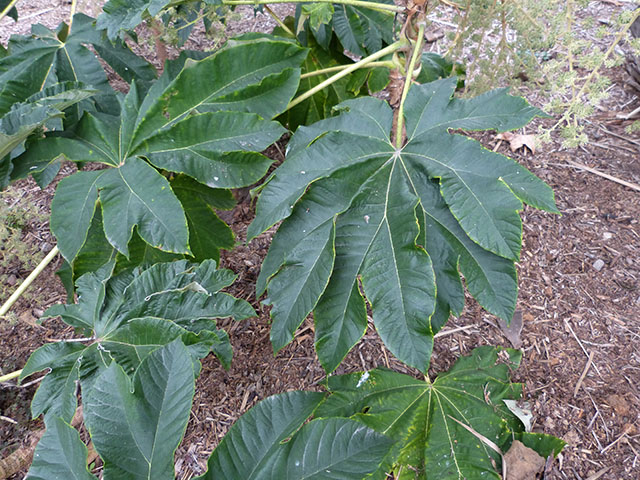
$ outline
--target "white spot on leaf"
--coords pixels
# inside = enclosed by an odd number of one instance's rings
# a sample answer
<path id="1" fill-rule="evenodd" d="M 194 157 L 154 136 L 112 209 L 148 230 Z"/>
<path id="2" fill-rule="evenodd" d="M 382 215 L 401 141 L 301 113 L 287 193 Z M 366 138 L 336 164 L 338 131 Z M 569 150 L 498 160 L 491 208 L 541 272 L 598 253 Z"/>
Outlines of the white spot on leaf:
<path id="1" fill-rule="evenodd" d="M 368 371 L 363 373 L 356 386 L 356 388 L 360 388 L 369 378 L 369 373 Z"/>

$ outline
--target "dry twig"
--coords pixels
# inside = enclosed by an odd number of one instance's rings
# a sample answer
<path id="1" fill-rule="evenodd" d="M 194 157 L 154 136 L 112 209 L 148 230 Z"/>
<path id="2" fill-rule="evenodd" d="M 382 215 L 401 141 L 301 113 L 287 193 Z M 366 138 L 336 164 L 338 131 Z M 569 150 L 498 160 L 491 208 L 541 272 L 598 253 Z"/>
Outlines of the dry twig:
<path id="1" fill-rule="evenodd" d="M 566 160 L 570 167 L 571 166 L 578 168 L 602 177 L 614 182 L 635 190 L 640 192 L 640 185 L 626 181 L 605 173 L 570 160 Z"/>

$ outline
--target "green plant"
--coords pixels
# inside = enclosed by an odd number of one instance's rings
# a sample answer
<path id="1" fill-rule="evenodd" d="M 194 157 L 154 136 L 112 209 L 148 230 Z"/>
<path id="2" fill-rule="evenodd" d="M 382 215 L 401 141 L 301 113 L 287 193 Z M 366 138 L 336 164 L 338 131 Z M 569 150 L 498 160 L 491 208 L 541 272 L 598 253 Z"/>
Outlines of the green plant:
<path id="1" fill-rule="evenodd" d="M 238 321 L 256 314 L 247 302 L 219 291 L 234 281 L 235 275 L 228 270 L 216 270 L 216 263 L 210 260 L 195 265 L 183 260 L 170 263 L 160 263 L 146 269 L 126 270 L 113 277 L 114 260 L 95 272 L 84 275 L 77 280 L 78 304 L 52 306 L 46 311 L 43 318 L 60 316 L 65 323 L 79 330 L 83 338 L 47 344 L 34 352 L 21 373 L 21 380 L 43 369 L 50 369 L 36 392 L 31 407 L 34 416 L 59 417 L 69 423 L 76 409 L 76 382 L 80 382 L 83 393 L 90 391 L 101 374 L 113 363 L 129 374 L 136 372 L 144 358 L 157 349 L 179 338 L 184 343 L 195 364 L 211 350 L 227 368 L 231 360 L 231 347 L 226 332 L 216 328 L 215 318 L 232 317 Z"/>
<path id="2" fill-rule="evenodd" d="M 464 306 L 463 274 L 467 288 L 487 310 L 510 321 L 518 288 L 514 265 L 521 247 L 523 203 L 556 212 L 551 188 L 514 161 L 484 149 L 459 130 L 512 130 L 544 113 L 502 89 L 466 101 L 453 97 L 464 70 L 448 60 L 422 52 L 427 12 L 421 2 L 406 7 L 358 0 L 303 2 L 293 20 L 279 21 L 278 35 L 252 34 L 234 38 L 212 55 L 187 52 L 166 64 L 161 78 L 146 78 L 147 66 L 134 58 L 122 42 L 108 43 L 143 20 L 187 3 L 138 1 L 132 4 L 112 0 L 97 25 L 111 24 L 110 32 L 101 32 L 91 18 L 76 15 L 73 27 L 14 42 L 0 64 L 0 100 L 24 102 L 45 79 L 40 68 L 64 72 L 61 52 L 83 54 L 90 42 L 104 59 L 123 58 L 143 73 L 130 74 L 127 95 L 110 91 L 96 73 L 95 96 L 65 108 L 63 124 L 41 124 L 16 141 L 3 160 L 11 180 L 35 173 L 43 185 L 57 172 L 61 154 L 82 170 L 60 181 L 52 206 L 51 226 L 67 263 L 66 282 L 77 287 L 78 303 L 49 308 L 45 316 L 60 316 L 85 337 L 46 345 L 32 354 L 20 378 L 50 368 L 32 402 L 32 414 L 44 414 L 48 429 L 36 453 L 29 478 L 47 478 L 51 473 L 93 479 L 86 467 L 86 449 L 69 423 L 77 407 L 76 386 L 79 382 L 89 434 L 104 463 L 103 478 L 173 478 L 172 456 L 184 432 L 201 358 L 212 351 L 226 366 L 231 358 L 228 336 L 213 321 L 219 317 L 245 318 L 255 313 L 247 303 L 219 292 L 234 280 L 231 272 L 215 269 L 220 249 L 234 246 L 231 232 L 214 211 L 232 206 L 230 189 L 250 185 L 264 176 L 272 161 L 259 153 L 288 131 L 275 118 L 291 128 L 300 125 L 288 144 L 286 159 L 260 187 L 256 218 L 248 230 L 250 239 L 281 221 L 258 280 L 258 295 L 267 289 L 273 322 L 271 336 L 275 351 L 287 344 L 304 318 L 313 310 L 316 323 L 316 350 L 327 372 L 333 371 L 367 328 L 367 300 L 377 329 L 390 350 L 403 362 L 427 372 L 435 333 Z M 329 395 L 298 392 L 267 399 L 237 423 L 210 458 L 207 478 L 360 478 L 393 472 L 398 478 L 423 477 L 427 468 L 446 478 L 497 476 L 501 455 L 517 437 L 548 457 L 563 446 L 553 438 L 529 435 L 501 401 L 520 397 L 516 386 L 509 385 L 509 369 L 518 365 L 519 353 L 485 348 L 477 350 L 432 383 L 381 370 L 328 379 Z M 392 105 L 366 95 L 392 78 Z M 7 80 L 28 67 L 36 80 L 25 87 Z M 20 43 L 37 45 L 35 57 L 19 48 Z M 224 0 L 224 5 L 255 4 L 252 0 Z M 402 26 L 393 20 L 397 12 L 404 13 Z M 355 62 L 344 50 L 364 56 Z"/>
<path id="3" fill-rule="evenodd" d="M 264 38 L 245 39 L 238 39 L 227 47 L 197 62 L 188 61 L 186 56 L 180 57 L 146 93 L 133 81 L 129 94 L 122 99 L 119 116 L 86 112 L 72 133 L 52 132 L 29 143 L 25 153 L 13 160 L 12 179 L 51 169 L 61 155 L 78 163 L 95 162 L 104 165 L 102 169 L 79 172 L 60 181 L 52 205 L 51 227 L 63 256 L 75 268 L 74 277 L 85 272 L 73 263 L 87 241 L 91 242 L 91 257 L 106 262 L 116 251 L 129 258 L 134 227 L 142 240 L 154 248 L 200 261 L 209 258 L 218 259 L 218 249 L 233 247 L 233 238 L 229 227 L 217 217 L 213 209 L 233 206 L 233 197 L 228 189 L 250 185 L 264 175 L 272 160 L 259 153 L 286 132 L 278 123 L 268 120 L 283 111 L 297 88 L 299 65 L 307 52 L 290 42 Z M 92 230 L 93 238 L 86 239 L 95 215 L 101 215 L 102 234 L 97 227 Z M 198 78 L 216 78 L 202 86 Z M 96 244 L 102 247 L 96 258 Z"/>
<path id="4" fill-rule="evenodd" d="M 519 214 L 523 201 L 539 208 L 556 211 L 551 189 L 514 161 L 486 150 L 468 137 L 446 133 L 451 129 L 504 131 L 520 127 L 541 112 L 500 89 L 468 101 L 451 99 L 457 81 L 451 78 L 411 88 L 405 104 L 407 141 L 398 136 L 395 146 L 390 135 L 394 112 L 383 102 L 370 98 L 342 103 L 339 116 L 300 129 L 290 142 L 287 161 L 270 177 L 259 198 L 256 218 L 248 231 L 249 239 L 284 218 L 262 267 L 257 286 L 260 295 L 267 287 L 273 321 L 271 336 L 275 351 L 285 346 L 308 313 L 313 310 L 316 323 L 316 348 L 321 362 L 330 373 L 365 332 L 367 324 L 365 301 L 360 292 L 360 283 L 371 304 L 376 328 L 389 348 L 400 360 L 425 372 L 428 367 L 433 337 L 452 313 L 459 315 L 465 302 L 458 271 L 465 276 L 467 288 L 487 310 L 509 321 L 515 308 L 517 286 L 514 262 L 519 258 L 522 230 Z"/>

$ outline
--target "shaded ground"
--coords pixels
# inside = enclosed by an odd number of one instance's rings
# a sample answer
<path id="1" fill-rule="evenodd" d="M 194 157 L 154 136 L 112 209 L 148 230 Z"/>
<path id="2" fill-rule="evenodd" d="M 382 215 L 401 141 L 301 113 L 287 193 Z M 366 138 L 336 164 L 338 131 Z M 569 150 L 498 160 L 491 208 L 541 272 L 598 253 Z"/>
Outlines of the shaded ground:
<path id="1" fill-rule="evenodd" d="M 567 152 L 555 142 L 544 146 L 534 154 L 509 151 L 508 145 L 487 134 L 477 137 L 489 148 L 511 155 L 554 188 L 562 217 L 527 209 L 523 212 L 524 244 L 519 270 L 520 288 L 517 318 L 523 318 L 521 338 L 524 358 L 515 380 L 524 383 L 525 397 L 532 405 L 535 416 L 534 429 L 559 436 L 569 443 L 558 461 L 548 469 L 546 479 L 636 479 L 640 477 L 640 315 L 640 192 L 570 165 L 570 160 L 635 184 L 640 184 L 639 138 L 625 133 L 624 127 L 630 123 L 616 117 L 639 106 L 638 93 L 626 88 L 623 68 L 607 72 L 615 81 L 610 97 L 588 124 L 589 145 Z M 260 317 L 239 323 L 220 322 L 230 335 L 235 352 L 231 369 L 226 372 L 212 356 L 204 361 L 187 433 L 177 455 L 178 479 L 187 479 L 202 472 L 208 455 L 235 420 L 258 401 L 274 393 L 295 389 L 316 389 L 325 376 L 313 350 L 313 322 L 306 320 L 293 342 L 274 358 L 269 340 L 269 313 L 255 300 L 254 287 L 261 261 L 268 249 L 270 232 L 244 246 L 246 227 L 253 217 L 252 206 L 241 202 L 229 220 L 240 245 L 223 256 L 221 264 L 240 275 L 231 292 L 250 301 L 260 313 Z M 37 326 L 35 321 L 45 308 L 63 299 L 63 289 L 53 274 L 58 262 L 54 262 L 30 289 L 30 294 L 16 304 L 9 319 L 0 321 L 0 366 L 3 374 L 22 367 L 32 350 L 50 340 L 73 334 L 56 320 Z M 450 321 L 445 330 L 465 328 L 437 339 L 430 374 L 447 369 L 459 355 L 469 353 L 474 347 L 487 344 L 511 346 L 494 318 L 483 310 L 470 298 L 462 317 Z M 40 422 L 28 420 L 28 404 L 36 385 L 24 388 L 1 385 L 0 396 L 0 426 L 0 457 L 29 442 L 31 433 L 42 427 Z M 372 328 L 338 369 L 338 373 L 372 368 L 380 365 L 411 372 L 390 355 Z M 12 208 L 18 210 L 33 204 L 46 215 L 53 190 L 40 191 L 27 180 L 12 187 Z M 54 245 L 46 224 L 29 221 L 22 235 L 40 258 Z M 29 267 L 0 261 L 0 274 L 11 273 L 19 283 L 29 272 Z M 58 22 L 59 8 L 36 17 L 51 26 Z M 265 28 L 266 16 L 243 20 L 250 30 Z M 0 39 L 5 42 L 5 31 L 25 29 L 5 20 L 0 25 Z M 16 285 L 0 285 L 3 301 Z M 603 3 L 601 14 L 608 15 L 615 6 Z M 36 14 L 38 2 L 25 2 Z"/>

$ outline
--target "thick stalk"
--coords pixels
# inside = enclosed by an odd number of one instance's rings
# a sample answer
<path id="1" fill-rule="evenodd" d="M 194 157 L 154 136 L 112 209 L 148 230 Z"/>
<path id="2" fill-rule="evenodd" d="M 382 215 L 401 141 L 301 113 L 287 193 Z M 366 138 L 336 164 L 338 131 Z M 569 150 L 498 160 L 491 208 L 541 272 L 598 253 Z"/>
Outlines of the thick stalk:
<path id="1" fill-rule="evenodd" d="M 57 246 L 54 246 L 53 248 L 11 296 L 0 308 L 0 317 L 4 316 L 18 299 L 44 269 L 55 257 L 59 252 Z"/>
<path id="2" fill-rule="evenodd" d="M 372 9 L 399 13 L 404 11 L 405 7 L 380 3 L 371 2 L 360 0 L 222 0 L 222 3 L 226 5 L 253 5 L 266 4 L 289 3 L 322 3 L 341 4 Z"/>
<path id="3" fill-rule="evenodd" d="M 5 9 L 0 12 L 0 20 L 2 20 L 16 4 L 17 4 L 18 0 L 11 0 L 9 4 L 5 7 Z"/>
<path id="4" fill-rule="evenodd" d="M 414 45 L 411 59 L 406 73 L 405 82 L 400 102 L 398 111 L 396 135 L 396 148 L 398 149 L 402 148 L 404 139 L 403 137 L 404 119 L 404 104 L 408 94 L 411 85 L 413 81 L 413 73 L 418 59 L 422 51 L 425 28 L 424 22 L 420 22 L 418 35 Z"/>
<path id="5" fill-rule="evenodd" d="M 22 369 L 0 376 L 0 383 L 6 382 L 14 379 L 19 377 L 22 372 Z"/>
<path id="6" fill-rule="evenodd" d="M 346 65 L 340 65 L 317 70 L 303 74 L 299 77 L 302 79 L 325 74 L 337 72 L 341 71 L 351 66 L 351 63 Z M 371 62 L 363 66 L 363 68 L 376 68 L 380 67 L 393 68 L 397 68 L 397 65 L 390 61 L 380 61 L 376 62 Z"/>
<path id="7" fill-rule="evenodd" d="M 408 45 L 408 40 L 400 40 L 373 54 L 349 66 L 298 97 L 292 100 L 287 107 L 287 111 L 338 80 L 361 68 L 366 66 L 371 63 Z"/>

